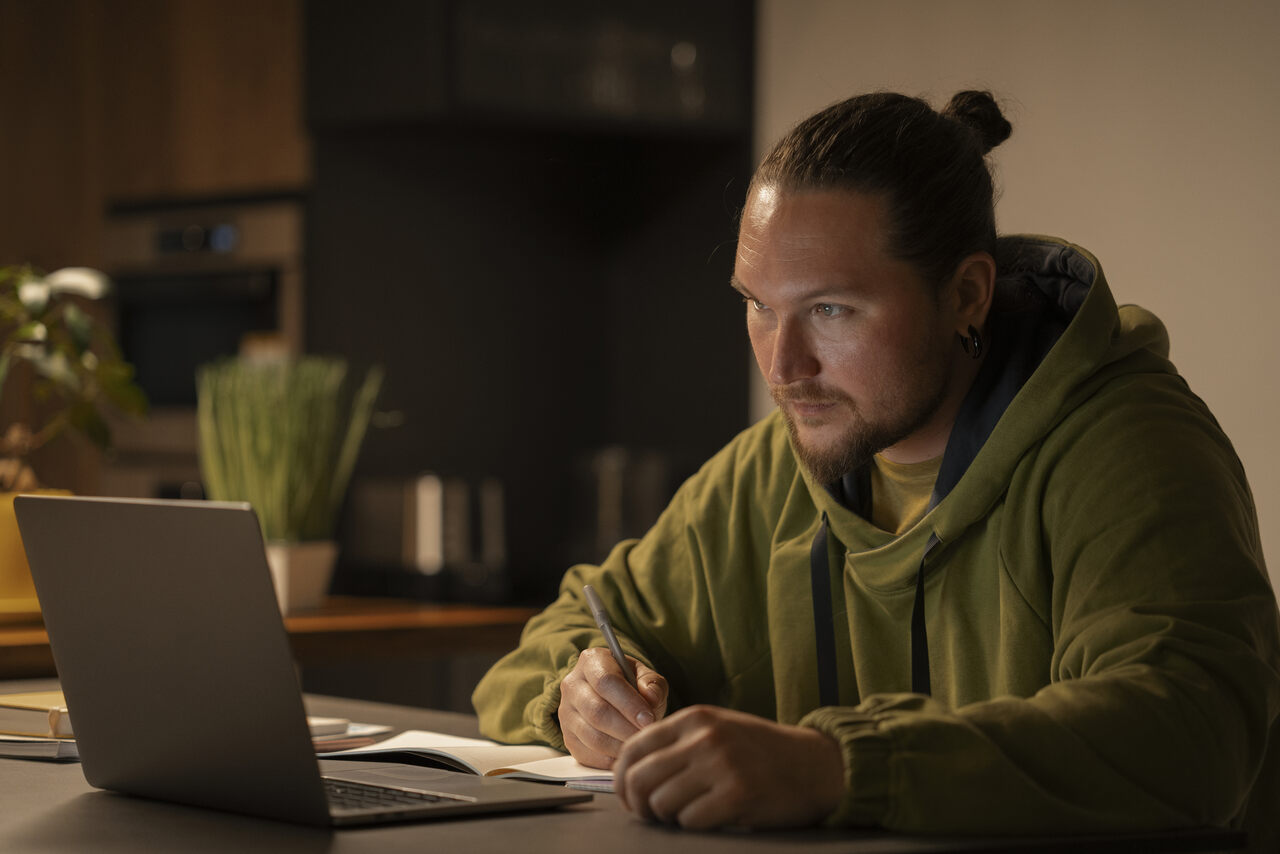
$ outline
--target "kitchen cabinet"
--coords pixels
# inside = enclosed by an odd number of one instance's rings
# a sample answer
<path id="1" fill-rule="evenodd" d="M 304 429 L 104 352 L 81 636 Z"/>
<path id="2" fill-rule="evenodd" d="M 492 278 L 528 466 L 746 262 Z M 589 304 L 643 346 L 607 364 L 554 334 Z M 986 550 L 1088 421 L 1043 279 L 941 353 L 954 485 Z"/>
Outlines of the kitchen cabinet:
<path id="1" fill-rule="evenodd" d="M 751 0 L 609 0 L 558 0 L 554 3 L 530 3 L 525 0 L 388 0 L 356 7 L 342 0 L 309 0 L 306 11 L 307 115 L 312 128 L 402 123 L 467 124 L 631 133 L 644 131 L 730 135 L 750 131 L 753 16 Z"/>
<path id="2" fill-rule="evenodd" d="M 105 196 L 111 200 L 198 195 L 221 195 L 306 186 L 309 173 L 309 149 L 302 113 L 301 0 L 113 0 L 104 7 L 100 36 L 102 133 Z"/>
<path id="3" fill-rule="evenodd" d="M 50 4 L 28 0 L 0 0 L 0 54 L 4 67 L 0 77 L 0 191 L 0 264 L 30 263 L 46 270 L 73 264 L 91 264 L 97 260 L 97 236 L 100 231 L 102 169 L 95 116 L 97 99 L 96 28 L 100 0 L 69 0 Z"/>
<path id="4" fill-rule="evenodd" d="M 195 195 L 221 195 L 304 188 L 310 180 L 310 144 L 302 118 L 301 0 L 58 0 L 0 0 L 0 50 L 7 72 L 0 76 L 0 114 L 5 115 L 5 131 L 0 136 L 0 183 L 7 201 L 0 209 L 0 263 L 29 262 L 43 268 L 102 264 L 102 215 L 108 201 Z"/>

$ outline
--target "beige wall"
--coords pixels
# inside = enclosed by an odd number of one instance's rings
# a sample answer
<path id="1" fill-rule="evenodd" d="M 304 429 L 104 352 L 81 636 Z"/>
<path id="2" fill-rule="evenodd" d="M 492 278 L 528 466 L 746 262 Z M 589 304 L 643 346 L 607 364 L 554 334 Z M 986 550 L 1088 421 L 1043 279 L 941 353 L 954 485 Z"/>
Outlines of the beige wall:
<path id="1" fill-rule="evenodd" d="M 1100 257 L 1118 301 L 1138 303 L 1158 313 L 1170 330 L 1174 360 L 1195 391 L 1207 401 L 1236 445 L 1253 486 L 1274 585 L 1280 587 L 1280 453 L 1276 447 L 1280 413 L 1280 151 L 1280 3 L 1239 0 L 915 0 L 759 0 L 758 150 L 800 118 L 846 95 L 883 88 L 923 95 L 939 107 L 958 88 L 991 88 L 1004 103 L 1015 135 L 995 152 L 998 185 L 1004 189 L 997 210 L 1000 231 L 1051 233 L 1081 243 Z M 757 415 L 768 406 L 767 395 L 757 395 Z"/>

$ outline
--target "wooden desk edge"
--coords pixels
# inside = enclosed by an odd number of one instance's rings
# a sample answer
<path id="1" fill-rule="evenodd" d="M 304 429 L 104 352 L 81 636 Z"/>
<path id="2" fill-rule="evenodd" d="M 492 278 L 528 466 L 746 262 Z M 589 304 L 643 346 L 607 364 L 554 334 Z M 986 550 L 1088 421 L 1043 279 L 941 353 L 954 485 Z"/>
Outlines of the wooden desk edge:
<path id="1" fill-rule="evenodd" d="M 284 621 L 295 655 L 305 664 L 307 659 L 348 658 L 382 652 L 389 654 L 425 654 L 473 651 L 500 651 L 513 648 L 524 625 L 538 610 L 526 607 L 423 603 L 403 600 L 365 599 L 358 597 L 334 597 L 318 610 L 285 616 Z M 28 623 L 0 625 L 0 679 L 50 676 L 56 673 L 46 630 L 41 624 Z"/>

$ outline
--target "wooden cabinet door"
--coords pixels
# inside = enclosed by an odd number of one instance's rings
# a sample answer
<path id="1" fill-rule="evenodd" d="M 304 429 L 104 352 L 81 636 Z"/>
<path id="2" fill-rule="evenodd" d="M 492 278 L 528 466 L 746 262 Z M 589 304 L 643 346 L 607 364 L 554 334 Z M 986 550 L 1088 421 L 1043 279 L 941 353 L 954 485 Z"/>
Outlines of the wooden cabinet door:
<path id="1" fill-rule="evenodd" d="M 292 0 L 114 0 L 104 6 L 101 53 L 105 195 L 110 199 L 247 192 L 305 186 L 309 171 L 309 151 L 302 115 L 301 2 Z"/>

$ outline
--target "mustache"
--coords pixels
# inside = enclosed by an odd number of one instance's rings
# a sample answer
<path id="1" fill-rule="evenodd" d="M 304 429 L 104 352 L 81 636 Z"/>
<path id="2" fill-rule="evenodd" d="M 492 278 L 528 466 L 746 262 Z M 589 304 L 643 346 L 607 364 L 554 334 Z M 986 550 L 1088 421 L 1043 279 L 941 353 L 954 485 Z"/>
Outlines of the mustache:
<path id="1" fill-rule="evenodd" d="M 777 404 L 788 403 L 811 404 L 820 405 L 846 403 L 850 402 L 850 398 L 841 391 L 827 387 L 815 382 L 804 382 L 786 385 L 770 385 L 769 390 L 772 398 Z"/>

